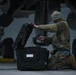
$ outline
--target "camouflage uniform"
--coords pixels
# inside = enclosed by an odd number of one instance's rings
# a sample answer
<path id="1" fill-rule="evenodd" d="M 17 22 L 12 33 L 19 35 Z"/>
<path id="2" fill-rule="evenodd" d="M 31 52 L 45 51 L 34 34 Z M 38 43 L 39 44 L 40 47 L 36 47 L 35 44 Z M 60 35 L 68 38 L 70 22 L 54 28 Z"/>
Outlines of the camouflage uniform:
<path id="1" fill-rule="evenodd" d="M 56 23 L 45 25 L 39 25 L 39 29 L 51 32 L 55 32 L 52 37 L 48 38 L 47 36 L 44 41 L 49 41 L 51 43 L 52 42 L 53 49 L 56 50 L 56 53 L 51 56 L 49 60 L 48 69 L 59 69 L 70 68 L 71 67 L 69 61 L 68 59 L 67 61 L 69 54 L 70 56 L 70 33 L 68 23 L 65 21 L 61 21 Z M 61 49 L 62 48 L 64 49 Z"/>
<path id="2" fill-rule="evenodd" d="M 50 32 L 55 32 L 52 37 L 48 38 L 48 37 L 45 38 L 45 42 L 46 41 L 52 40 L 50 42 L 52 41 L 52 45 L 54 49 L 60 48 L 62 46 L 66 49 L 70 50 L 70 34 L 69 27 L 67 23 L 68 22 L 62 21 L 60 22 L 51 24 L 43 25 L 39 25 L 39 29 L 44 30 Z"/>

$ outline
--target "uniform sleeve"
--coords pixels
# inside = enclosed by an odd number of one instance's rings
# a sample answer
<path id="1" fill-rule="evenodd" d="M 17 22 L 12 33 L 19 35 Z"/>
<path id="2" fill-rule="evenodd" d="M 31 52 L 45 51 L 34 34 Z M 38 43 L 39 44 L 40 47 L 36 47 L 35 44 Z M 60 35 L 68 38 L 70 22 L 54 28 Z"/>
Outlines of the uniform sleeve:
<path id="1" fill-rule="evenodd" d="M 53 23 L 53 24 L 41 25 L 40 24 L 38 29 L 44 30 L 50 32 L 56 32 L 57 31 L 57 27 L 56 24 Z"/>

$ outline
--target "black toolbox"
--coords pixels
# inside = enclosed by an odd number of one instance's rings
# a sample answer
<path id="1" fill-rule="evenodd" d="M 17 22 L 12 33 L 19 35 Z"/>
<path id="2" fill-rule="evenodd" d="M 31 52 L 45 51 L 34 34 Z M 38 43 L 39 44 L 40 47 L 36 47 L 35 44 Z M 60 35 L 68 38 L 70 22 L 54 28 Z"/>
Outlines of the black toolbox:
<path id="1" fill-rule="evenodd" d="M 20 70 L 45 70 L 48 62 L 49 51 L 45 48 L 37 47 L 27 47 L 25 48 L 16 50 L 17 60 L 17 69 Z"/>

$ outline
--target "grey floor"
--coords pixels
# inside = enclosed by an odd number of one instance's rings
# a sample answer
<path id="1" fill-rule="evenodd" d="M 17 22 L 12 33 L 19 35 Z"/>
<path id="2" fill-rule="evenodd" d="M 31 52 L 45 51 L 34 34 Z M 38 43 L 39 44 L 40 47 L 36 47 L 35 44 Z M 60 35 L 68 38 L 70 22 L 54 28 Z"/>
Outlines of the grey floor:
<path id="1" fill-rule="evenodd" d="M 76 75 L 76 70 L 67 70 L 55 71 L 56 70 L 52 71 L 21 71 L 17 70 L 17 64 L 15 63 L 0 63 L 0 75 Z"/>

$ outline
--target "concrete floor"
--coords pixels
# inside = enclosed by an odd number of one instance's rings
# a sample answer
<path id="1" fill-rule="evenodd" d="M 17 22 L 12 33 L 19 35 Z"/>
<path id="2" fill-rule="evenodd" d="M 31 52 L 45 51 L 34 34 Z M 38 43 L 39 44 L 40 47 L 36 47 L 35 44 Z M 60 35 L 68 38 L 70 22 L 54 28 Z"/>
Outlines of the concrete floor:
<path id="1" fill-rule="evenodd" d="M 1 70 L 0 73 L 0 75 L 76 75 L 76 71 L 24 71 L 12 70 Z"/>
<path id="2" fill-rule="evenodd" d="M 76 70 L 67 70 L 55 71 L 57 70 L 49 71 L 21 71 L 17 70 L 17 64 L 15 63 L 0 63 L 0 75 L 76 75 Z"/>

